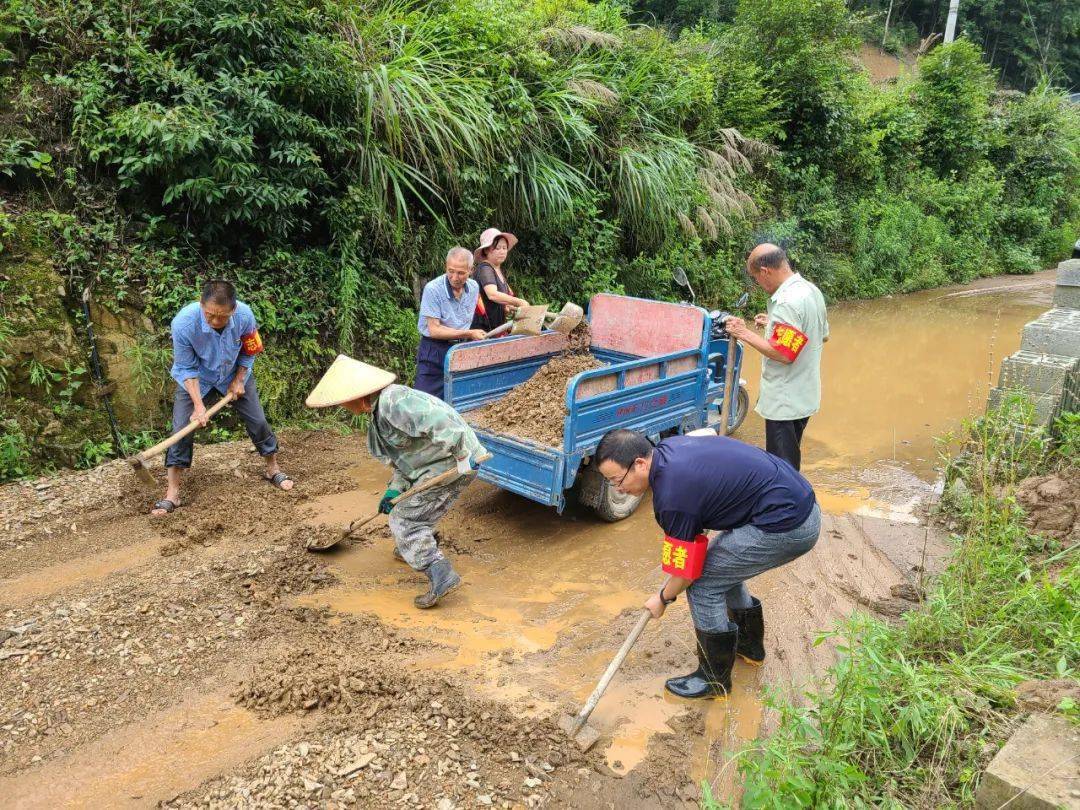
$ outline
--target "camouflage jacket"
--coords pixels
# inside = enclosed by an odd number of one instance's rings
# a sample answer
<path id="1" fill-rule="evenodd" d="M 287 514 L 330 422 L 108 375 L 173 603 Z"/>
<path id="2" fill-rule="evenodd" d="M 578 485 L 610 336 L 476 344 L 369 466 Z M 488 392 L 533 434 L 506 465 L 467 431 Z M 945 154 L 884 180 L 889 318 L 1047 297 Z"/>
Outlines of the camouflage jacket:
<path id="1" fill-rule="evenodd" d="M 485 452 L 474 431 L 456 411 L 444 402 L 426 393 L 401 385 L 391 384 L 381 391 L 376 402 L 367 433 L 367 446 L 373 456 L 395 469 L 389 488 L 404 491 L 421 479 L 439 474 L 455 466 L 455 458 L 474 457 Z"/>

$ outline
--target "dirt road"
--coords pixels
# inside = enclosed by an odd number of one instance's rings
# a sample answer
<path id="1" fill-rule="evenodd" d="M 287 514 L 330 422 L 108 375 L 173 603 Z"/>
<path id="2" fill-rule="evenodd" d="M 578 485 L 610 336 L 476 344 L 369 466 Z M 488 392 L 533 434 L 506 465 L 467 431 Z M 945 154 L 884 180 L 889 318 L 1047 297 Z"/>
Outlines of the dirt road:
<path id="1" fill-rule="evenodd" d="M 818 635 L 857 607 L 896 617 L 923 573 L 940 565 L 949 547 L 919 524 L 909 508 L 933 481 L 934 438 L 980 407 L 997 361 L 1015 347 L 1020 325 L 1040 309 L 1053 280 L 1044 273 L 837 307 L 824 364 L 825 410 L 811 421 L 804 443 L 804 467 L 829 515 L 814 553 L 750 583 L 766 605 L 768 661 L 760 670 L 737 664 L 729 702 L 687 703 L 663 695 L 663 680 L 692 667 L 691 628 L 683 599 L 648 628 L 591 720 L 606 738 L 583 756 L 554 728 L 552 718 L 582 702 L 633 623 L 644 597 L 659 584 L 656 532 L 647 501 L 632 518 L 612 526 L 572 507 L 563 516 L 480 483 L 472 485 L 441 527 L 441 541 L 467 584 L 432 612 L 412 609 L 424 579 L 396 561 L 382 518 L 349 544 L 320 557 L 302 551 L 304 539 L 374 509 L 386 479 L 385 470 L 365 458 L 360 438 L 320 433 L 285 434 L 282 461 L 299 486 L 285 494 L 259 481 L 259 462 L 245 442 L 200 448 L 182 509 L 161 523 L 146 516 L 149 501 L 124 463 L 0 489 L 0 789 L 5 807 L 130 806 L 209 807 L 295 805 L 474 807 L 478 806 L 675 807 L 697 801 L 700 780 L 708 779 L 723 797 L 736 792 L 733 752 L 772 722 L 760 701 L 764 684 L 795 691 L 822 674 L 834 654 L 829 642 L 813 646 Z M 1045 522 L 1060 518 L 1051 485 L 1026 494 L 1046 501 Z M 738 437 L 761 444 L 761 421 L 751 414 Z M 866 374 L 869 360 L 888 356 L 888 373 Z"/>
<path id="2" fill-rule="evenodd" d="M 583 510 L 562 516 L 480 483 L 473 485 L 442 526 L 441 541 L 468 584 L 434 611 L 419 613 L 410 605 L 424 578 L 394 560 L 384 522 L 338 551 L 318 557 L 301 550 L 308 532 L 330 530 L 376 504 L 386 478 L 384 468 L 365 459 L 359 438 L 312 433 L 285 435 L 283 461 L 301 483 L 293 493 L 280 493 L 258 480 L 258 461 L 244 442 L 201 449 L 184 508 L 160 523 L 145 515 L 147 501 L 123 463 L 0 490 L 3 532 L 0 561 L 0 788 L 8 806 L 233 806 L 253 802 L 323 801 L 426 806 L 672 806 L 696 800 L 701 777 L 730 790 L 729 752 L 758 734 L 763 718 L 758 693 L 763 682 L 801 684 L 824 671 L 830 646 L 811 647 L 815 634 L 859 605 L 892 611 L 901 574 L 867 538 L 884 527 L 855 518 L 832 518 L 815 554 L 754 584 L 769 609 L 769 661 L 763 671 L 738 665 L 731 703 L 689 704 L 663 696 L 662 680 L 692 666 L 691 632 L 683 601 L 649 629 L 592 719 L 607 740 L 583 756 L 554 728 L 553 717 L 582 701 L 634 620 L 641 601 L 659 580 L 654 527 L 647 507 L 620 525 L 602 524 Z"/>

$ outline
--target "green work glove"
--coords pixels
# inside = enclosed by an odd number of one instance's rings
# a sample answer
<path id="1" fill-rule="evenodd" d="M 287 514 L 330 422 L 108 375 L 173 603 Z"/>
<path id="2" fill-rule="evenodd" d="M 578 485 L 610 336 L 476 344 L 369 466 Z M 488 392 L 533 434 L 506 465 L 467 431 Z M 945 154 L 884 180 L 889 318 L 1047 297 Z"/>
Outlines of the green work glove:
<path id="1" fill-rule="evenodd" d="M 395 489 L 387 489 L 384 493 L 383 497 L 379 504 L 378 511 L 382 514 L 389 514 L 392 510 L 394 505 L 392 502 L 394 498 L 398 497 L 401 493 Z"/>

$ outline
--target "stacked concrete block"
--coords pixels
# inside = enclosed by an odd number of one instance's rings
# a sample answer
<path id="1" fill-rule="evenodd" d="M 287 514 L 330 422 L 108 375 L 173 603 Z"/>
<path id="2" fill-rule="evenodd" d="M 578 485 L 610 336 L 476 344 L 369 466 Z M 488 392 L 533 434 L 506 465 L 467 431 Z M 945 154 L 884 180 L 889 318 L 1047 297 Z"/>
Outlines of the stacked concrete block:
<path id="1" fill-rule="evenodd" d="M 1080 259 L 1072 259 L 1059 263 L 1058 272 L 1053 304 L 1055 307 L 1080 309 Z"/>
<path id="2" fill-rule="evenodd" d="M 1024 327 L 1020 350 L 1003 361 L 997 388 L 991 390 L 987 408 L 997 408 L 1007 390 L 1022 389 L 1029 393 L 1035 405 L 1037 421 L 1048 426 L 1062 410 L 1080 411 L 1080 260 L 1068 260 L 1059 264 L 1054 299 L 1054 307 Z"/>
<path id="3" fill-rule="evenodd" d="M 975 800 L 977 810 L 999 810 L 1007 805 L 1011 810 L 1056 810 L 1060 808 L 1080 808 L 1080 732 L 1062 717 L 1034 713 L 1017 730 L 993 759 L 981 779 Z"/>

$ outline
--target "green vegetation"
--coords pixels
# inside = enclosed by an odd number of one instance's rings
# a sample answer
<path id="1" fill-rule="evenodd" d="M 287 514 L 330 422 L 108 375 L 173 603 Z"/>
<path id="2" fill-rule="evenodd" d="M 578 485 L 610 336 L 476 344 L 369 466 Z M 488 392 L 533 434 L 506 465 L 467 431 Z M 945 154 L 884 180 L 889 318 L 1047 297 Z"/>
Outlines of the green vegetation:
<path id="1" fill-rule="evenodd" d="M 1080 85 L 1080 6 L 1068 0 L 1026 0 L 1020 3 L 997 0 L 965 0 L 960 7 L 956 35 L 965 37 L 980 47 L 983 57 L 1004 84 L 1025 89 L 1036 86 L 1047 75 L 1060 86 L 1076 91 Z M 949 3 L 944 0 L 852 0 L 848 4 L 854 15 L 861 38 L 899 56 L 916 52 L 926 39 L 944 33 Z M 676 30 L 697 25 L 724 26 L 734 22 L 739 4 L 736 0 L 634 0 L 635 19 L 652 24 L 663 24 Z"/>
<path id="2" fill-rule="evenodd" d="M 1034 409 L 1020 397 L 1010 397 L 1000 410 L 967 424 L 961 452 L 949 460 L 946 506 L 964 526 L 948 568 L 931 587 L 925 605 L 904 615 L 903 624 L 890 624 L 859 613 L 836 630 L 841 656 L 827 681 L 803 708 L 776 697 L 771 701 L 781 714 L 780 728 L 757 749 L 746 752 L 740 766 L 747 780 L 745 804 L 752 807 L 940 807 L 972 804 L 981 771 L 1008 733 L 1017 714 L 1015 686 L 1029 679 L 1080 678 L 1080 558 L 1075 544 L 1068 547 L 1027 530 L 1014 493 L 1022 476 L 1063 468 L 1063 476 L 1076 475 L 1077 415 L 1067 415 L 1058 421 L 1059 442 L 1031 427 Z M 1080 707 L 1067 700 L 1056 709 L 1080 723 Z"/>
<path id="3" fill-rule="evenodd" d="M 1008 84 L 1026 89 L 1038 84 L 1044 76 L 1049 76 L 1063 86 L 1075 91 L 1080 83 L 1080 6 L 1067 0 L 1028 0 L 1018 3 L 995 0 L 970 0 L 961 5 L 958 17 L 957 36 L 964 36 L 979 45 L 991 68 Z M 849 5 L 855 10 L 867 14 L 875 35 L 872 40 L 895 52 L 917 48 L 922 38 L 944 31 L 949 4 L 932 0 L 857 0 Z"/>
<path id="4" fill-rule="evenodd" d="M 1080 119 L 1048 82 L 1026 95 L 998 93 L 977 48 L 965 40 L 930 53 L 910 81 L 877 89 L 857 67 L 858 25 L 841 0 L 747 0 L 729 4 L 729 24 L 670 31 L 632 24 L 622 6 L 609 2 L 453 0 L 422 4 L 398 0 L 214 0 L 80 0 L 60 5 L 39 0 L 4 0 L 0 15 L 0 275 L 0 322 L 21 318 L 20 275 L 28 258 L 46 254 L 62 280 L 67 314 L 88 285 L 99 303 L 143 312 L 155 327 L 131 357 L 142 391 L 167 390 L 167 322 L 207 276 L 231 277 L 259 316 L 268 350 L 260 362 L 260 385 L 273 420 L 304 418 L 303 397 L 336 350 L 346 350 L 411 377 L 417 293 L 455 242 L 471 246 L 484 226 L 495 224 L 522 237 L 509 263 L 514 287 L 529 300 L 582 302 L 599 290 L 678 298 L 669 268 L 684 266 L 704 303 L 725 304 L 742 288 L 744 254 L 757 234 L 785 240 L 800 267 L 832 297 L 872 297 L 1001 272 L 1033 272 L 1064 256 L 1080 225 Z M 20 424 L 33 445 L 43 425 L 23 415 Z M 34 354 L 54 374 L 65 365 Z M 0 418 L 12 418 L 8 401 L 0 398 Z M 81 353 L 66 359 L 73 368 L 86 364 Z M 165 407 L 150 420 L 162 427 Z"/>

